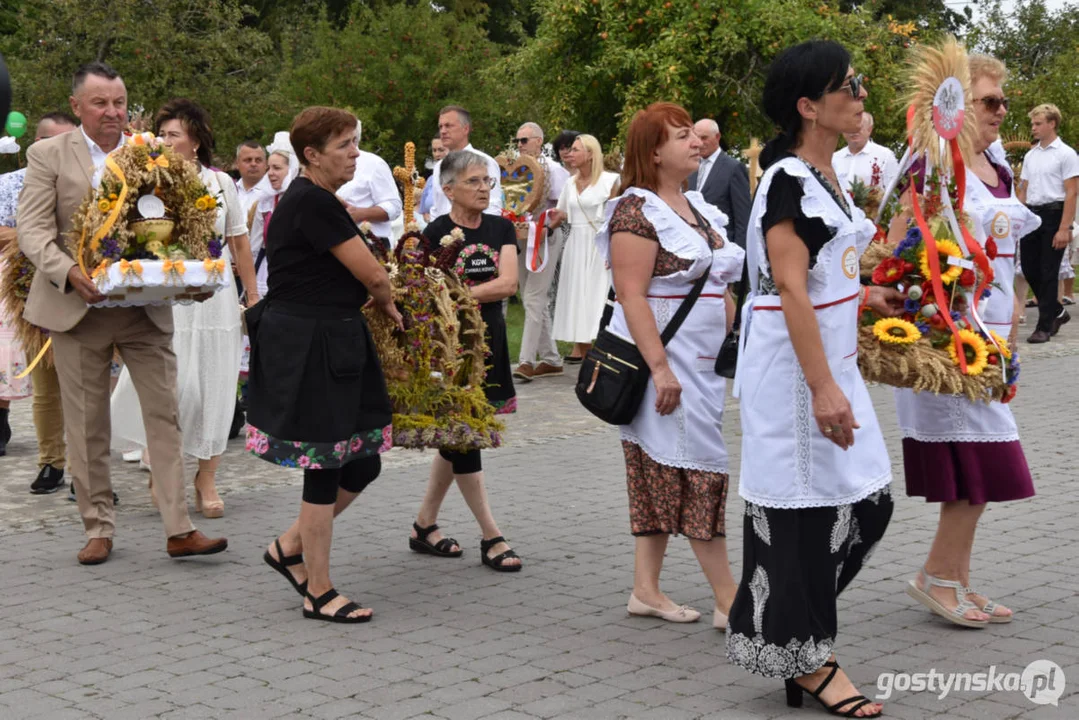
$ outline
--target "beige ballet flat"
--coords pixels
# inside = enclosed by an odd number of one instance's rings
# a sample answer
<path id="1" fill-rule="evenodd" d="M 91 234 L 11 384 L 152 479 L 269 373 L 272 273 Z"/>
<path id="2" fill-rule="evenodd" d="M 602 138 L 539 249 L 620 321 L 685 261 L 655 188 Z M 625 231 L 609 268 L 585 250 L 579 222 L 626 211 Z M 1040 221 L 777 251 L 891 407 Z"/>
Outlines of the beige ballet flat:
<path id="1" fill-rule="evenodd" d="M 201 471 L 196 473 L 195 490 L 195 505 L 196 511 L 200 513 L 207 519 L 215 519 L 223 517 L 224 513 L 224 503 L 220 499 L 213 502 L 203 502 L 201 492 L 198 487 L 197 481 Z"/>
<path id="2" fill-rule="evenodd" d="M 699 612 L 685 605 L 680 606 L 672 611 L 664 611 L 645 604 L 636 598 L 635 594 L 632 594 L 627 605 L 627 610 L 630 615 L 658 617 L 668 622 L 683 623 L 696 622 L 701 617 Z"/>
<path id="3" fill-rule="evenodd" d="M 728 624 L 728 616 L 721 611 L 717 606 L 714 610 L 713 627 L 726 633 Z"/>

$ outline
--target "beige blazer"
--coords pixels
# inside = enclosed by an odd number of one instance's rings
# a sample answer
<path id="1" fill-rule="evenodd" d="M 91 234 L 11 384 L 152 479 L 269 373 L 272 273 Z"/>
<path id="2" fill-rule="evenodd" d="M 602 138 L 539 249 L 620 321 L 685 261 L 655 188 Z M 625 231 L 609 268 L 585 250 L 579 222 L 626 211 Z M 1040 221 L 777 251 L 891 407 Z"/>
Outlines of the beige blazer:
<path id="1" fill-rule="evenodd" d="M 90 308 L 68 284 L 67 275 L 76 262 L 66 250 L 65 239 L 73 230 L 73 218 L 91 187 L 94 169 L 88 146 L 82 132 L 76 130 L 34 143 L 27 150 L 27 171 L 17 210 L 18 243 L 20 248 L 37 270 L 33 280 L 23 315 L 28 322 L 54 332 L 68 332 L 82 320 Z M 153 323 L 163 331 L 171 333 L 173 329 L 171 306 L 148 306 L 145 311 Z"/>

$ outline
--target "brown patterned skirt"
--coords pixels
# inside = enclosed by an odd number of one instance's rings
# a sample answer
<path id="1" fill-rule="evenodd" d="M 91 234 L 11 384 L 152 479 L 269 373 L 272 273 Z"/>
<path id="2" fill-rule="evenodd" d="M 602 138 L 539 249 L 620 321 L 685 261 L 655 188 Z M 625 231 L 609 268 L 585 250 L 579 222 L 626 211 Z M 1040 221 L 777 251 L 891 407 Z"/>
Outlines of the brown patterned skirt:
<path id="1" fill-rule="evenodd" d="M 729 479 L 727 474 L 666 466 L 655 461 L 639 446 L 623 439 L 622 444 L 625 458 L 631 529 L 633 536 L 656 534 L 680 534 L 692 539 L 707 541 L 715 537 L 725 537 L 725 506 Z"/>

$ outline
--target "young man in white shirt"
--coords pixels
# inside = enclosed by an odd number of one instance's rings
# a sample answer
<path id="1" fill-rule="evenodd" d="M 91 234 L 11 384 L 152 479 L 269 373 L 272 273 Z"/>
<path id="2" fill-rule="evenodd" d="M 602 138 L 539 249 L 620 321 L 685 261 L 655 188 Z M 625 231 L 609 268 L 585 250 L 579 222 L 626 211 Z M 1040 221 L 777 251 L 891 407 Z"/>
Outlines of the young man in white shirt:
<path id="1" fill-rule="evenodd" d="M 871 136 L 874 126 L 874 119 L 870 113 L 864 111 L 861 128 L 857 132 L 844 134 L 848 146 L 833 154 L 833 167 L 843 188 L 849 190 L 851 183 L 856 177 L 868 186 L 879 186 L 883 192 L 898 173 L 898 165 L 895 155 L 889 149 L 872 141 Z"/>
<path id="2" fill-rule="evenodd" d="M 470 113 L 463 107 L 451 105 L 440 109 L 438 120 L 439 136 L 447 152 L 468 150 L 483 156 L 487 162 L 489 176 L 494 179 L 495 184 L 490 193 L 489 207 L 483 212 L 500 216 L 503 208 L 502 190 L 500 181 L 501 173 L 500 167 L 493 158 L 472 146 L 469 139 L 472 126 Z M 434 184 L 430 214 L 432 220 L 449 212 L 451 203 L 443 191 L 440 180 L 441 159 L 435 166 L 429 182 Z"/>
<path id="3" fill-rule="evenodd" d="M 343 202 L 353 221 L 358 225 L 364 222 L 370 223 L 371 231 L 375 236 L 390 242 L 392 238 L 391 223 L 401 215 L 403 205 L 390 167 L 381 157 L 361 149 L 353 179 L 338 189 L 337 195 Z M 360 137 L 361 125 L 357 123 L 357 142 Z M 405 218 L 406 225 L 412 218 Z"/>
<path id="4" fill-rule="evenodd" d="M 1079 156 L 1057 136 L 1062 119 L 1060 111 L 1055 105 L 1043 104 L 1034 108 L 1029 114 L 1033 136 L 1037 144 L 1025 155 L 1017 195 L 1042 221 L 1040 228 L 1024 237 L 1020 242 L 1021 262 L 1024 274 L 1038 302 L 1038 321 L 1035 331 L 1028 339 L 1029 343 L 1047 343 L 1071 317 L 1058 300 L 1059 273 L 1064 251 L 1071 240 L 1071 223 L 1076 214 L 1076 200 L 1079 187 Z"/>

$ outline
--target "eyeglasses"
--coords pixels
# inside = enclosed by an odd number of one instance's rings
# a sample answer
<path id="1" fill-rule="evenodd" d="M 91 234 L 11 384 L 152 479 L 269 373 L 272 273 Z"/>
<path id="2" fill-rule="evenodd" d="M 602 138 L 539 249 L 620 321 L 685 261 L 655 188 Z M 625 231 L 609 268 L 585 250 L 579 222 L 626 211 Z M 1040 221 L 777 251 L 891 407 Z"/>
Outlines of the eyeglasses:
<path id="1" fill-rule="evenodd" d="M 538 138 L 526 137 L 518 137 L 513 140 L 517 145 L 521 145 L 526 144 L 532 140 Z"/>
<path id="2" fill-rule="evenodd" d="M 493 189 L 496 183 L 494 178 L 488 176 L 481 178 L 472 178 L 460 182 L 460 184 L 469 189 L 476 190 L 482 189 L 484 186 L 488 189 Z"/>
<path id="3" fill-rule="evenodd" d="M 987 97 L 975 99 L 974 102 L 979 102 L 983 104 L 987 111 L 991 113 L 995 113 L 1002 107 L 1007 111 L 1009 107 L 1009 98 L 1003 97 L 990 96 Z"/>
<path id="4" fill-rule="evenodd" d="M 851 94 L 852 98 L 859 98 L 864 82 L 864 75 L 859 74 L 852 77 L 845 83 L 835 90 L 838 91 L 847 89 Z"/>

